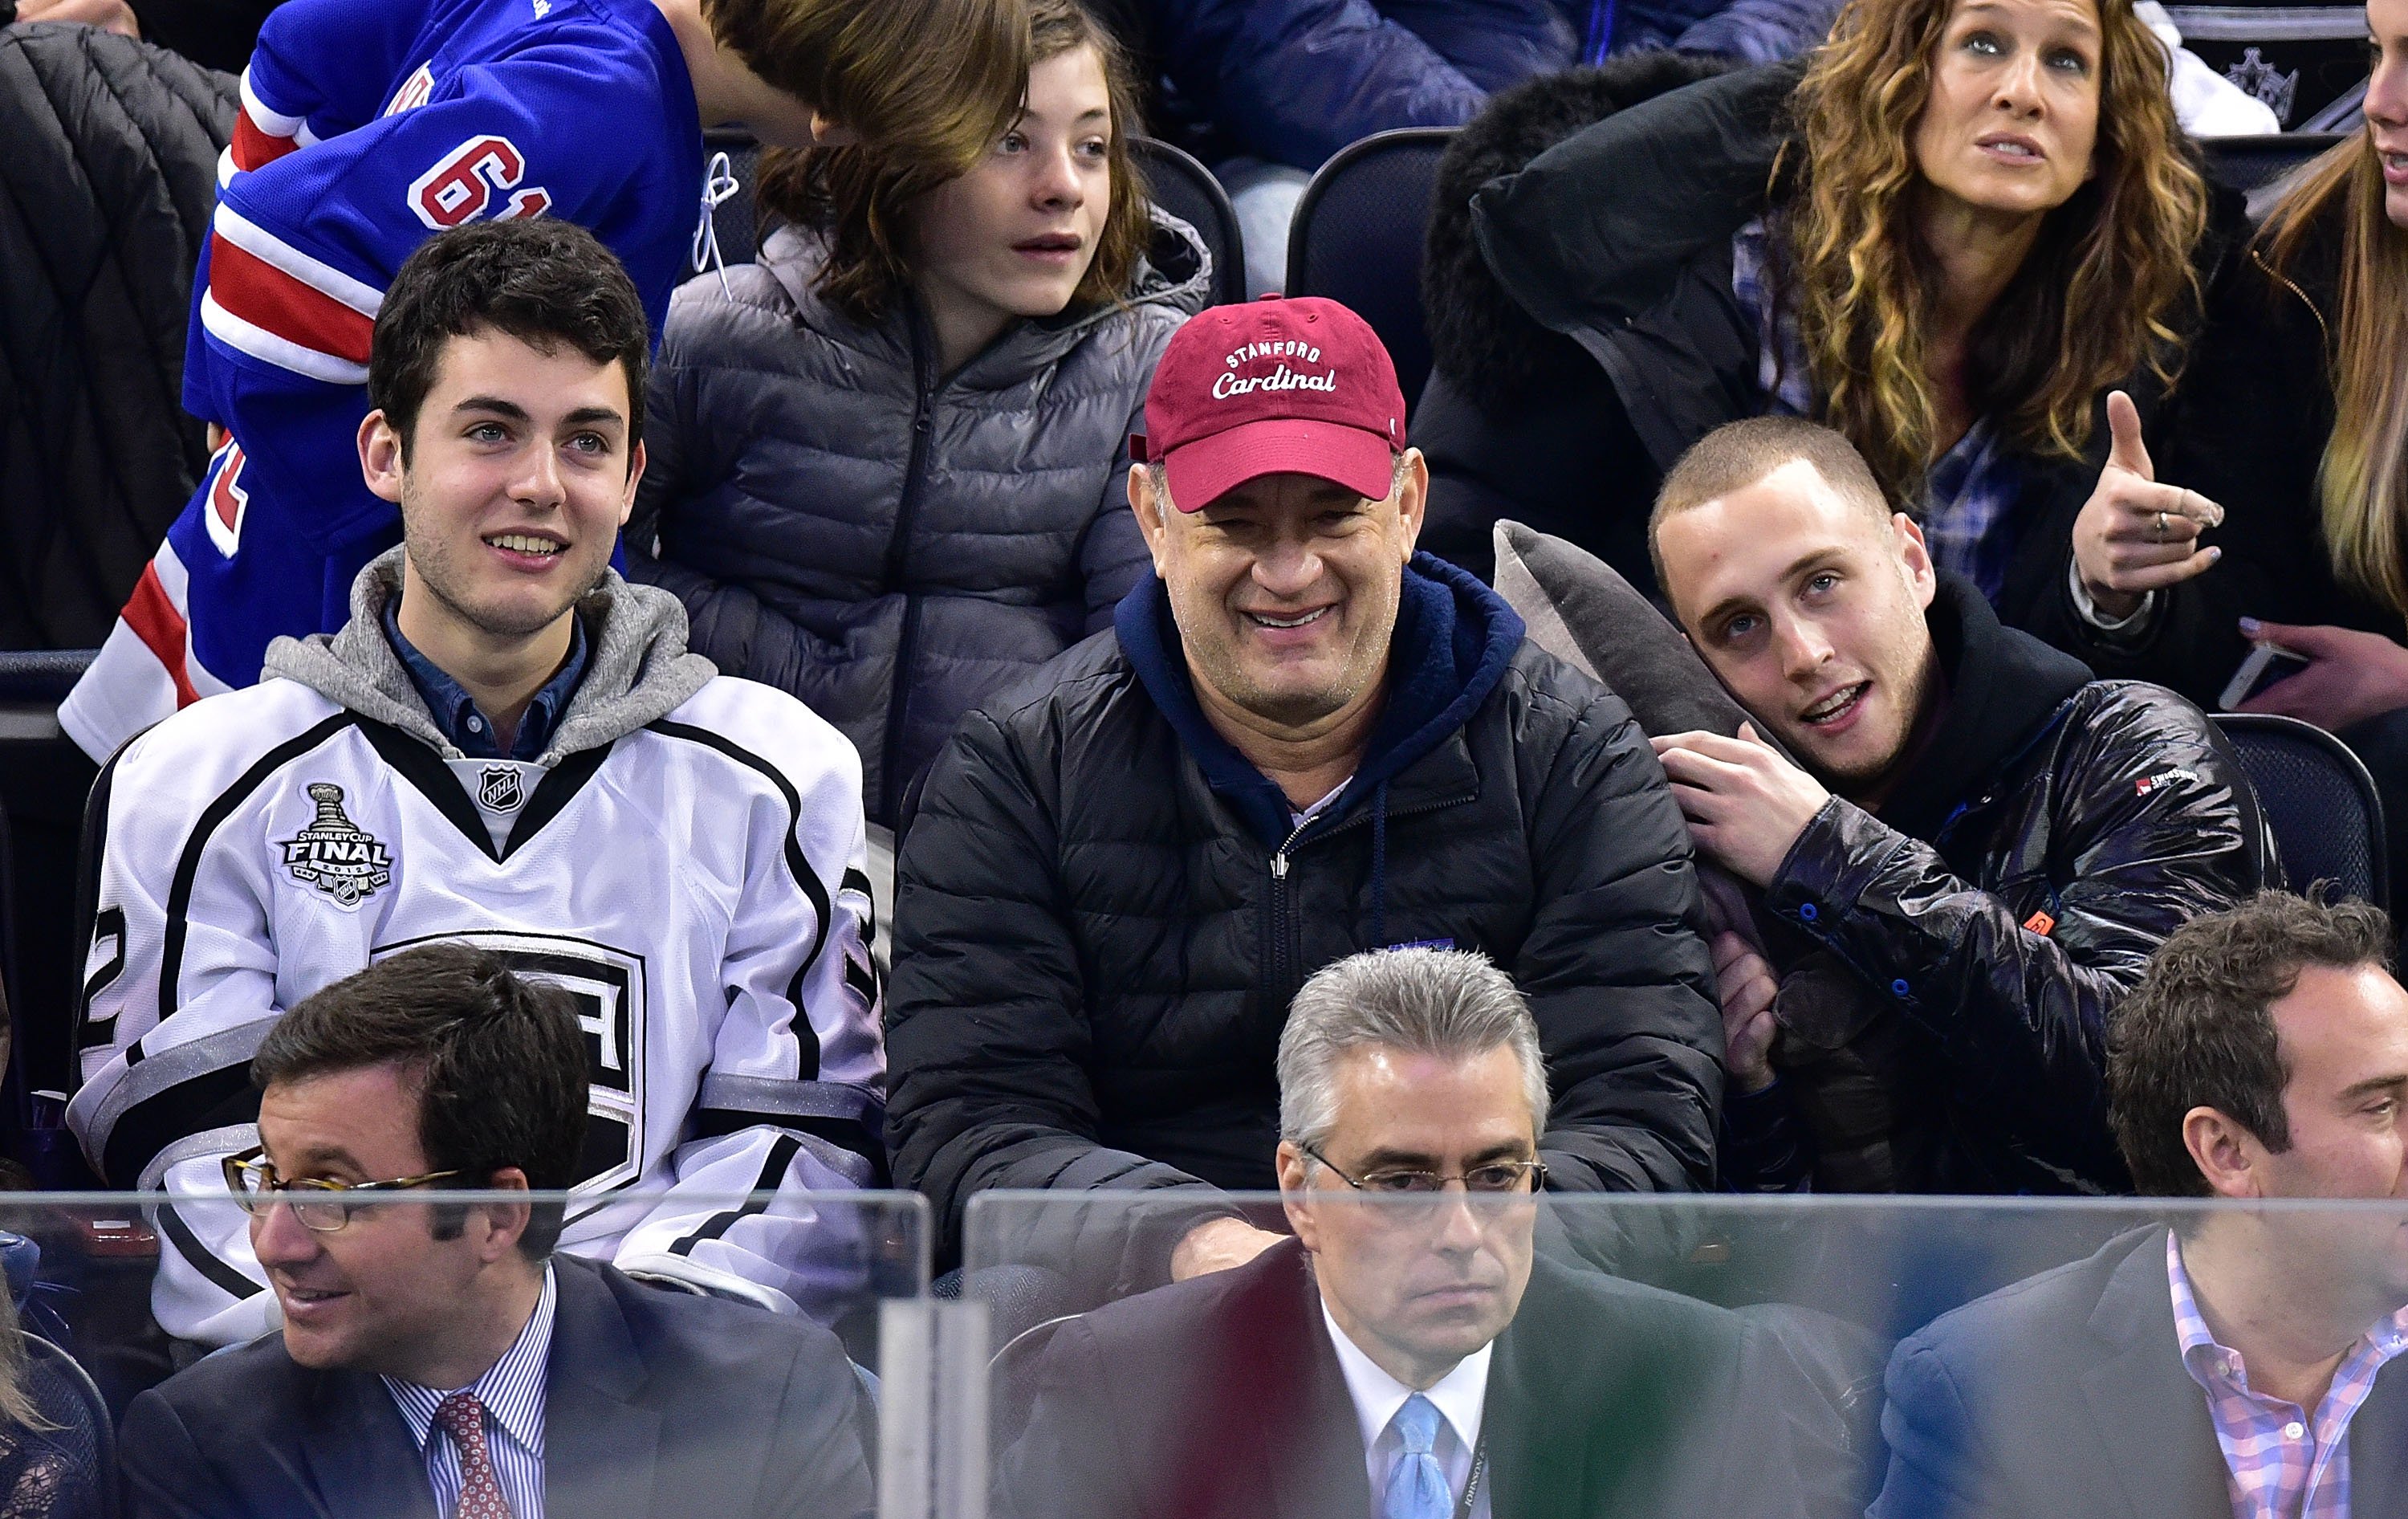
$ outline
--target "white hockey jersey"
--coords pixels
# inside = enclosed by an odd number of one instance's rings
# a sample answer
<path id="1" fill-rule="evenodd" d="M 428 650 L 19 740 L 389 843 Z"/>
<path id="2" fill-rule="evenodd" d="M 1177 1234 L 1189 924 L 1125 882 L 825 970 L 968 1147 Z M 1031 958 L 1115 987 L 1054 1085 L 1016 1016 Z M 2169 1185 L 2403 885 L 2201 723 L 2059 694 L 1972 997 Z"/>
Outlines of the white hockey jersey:
<path id="1" fill-rule="evenodd" d="M 850 1220 L 816 1215 L 799 1192 L 878 1185 L 883 1078 L 858 756 L 840 733 L 782 692 L 722 676 L 641 726 L 540 764 L 447 758 L 427 741 L 282 677 L 193 705 L 129 745 L 106 776 L 106 837 L 79 1045 L 82 1082 L 67 1121 L 110 1186 L 222 1194 L 219 1157 L 257 1141 L 248 1061 L 282 1009 L 380 957 L 435 939 L 475 943 L 575 995 L 593 1062 L 588 1151 L 562 1246 L 578 1254 L 809 1309 L 843 1288 L 831 1263 L 855 1258 Z M 222 1343 L 262 1333 L 275 1319 L 237 1209 L 162 1207 L 157 1318 L 175 1335 Z M 780 1195 L 766 1208 L 727 1209 L 725 1200 L 758 1191 Z"/>

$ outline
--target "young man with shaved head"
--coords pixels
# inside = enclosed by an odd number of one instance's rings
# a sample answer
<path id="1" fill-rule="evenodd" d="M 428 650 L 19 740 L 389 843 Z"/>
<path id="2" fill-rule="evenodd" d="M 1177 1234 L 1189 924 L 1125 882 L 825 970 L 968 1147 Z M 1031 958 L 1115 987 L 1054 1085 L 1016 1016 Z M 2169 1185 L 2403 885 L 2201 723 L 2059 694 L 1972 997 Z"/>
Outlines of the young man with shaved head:
<path id="1" fill-rule="evenodd" d="M 1863 461 L 1837 433 L 1796 418 L 1739 422 L 1707 436 L 1668 475 L 1650 525 L 1660 584 L 1698 652 L 1755 720 L 1735 738 L 1699 731 L 1654 740 L 1700 852 L 1760 891 L 1777 957 L 1843 967 L 1839 1011 L 1825 985 L 1812 1030 L 1804 999 L 1785 1000 L 1772 961 L 1736 931 L 1714 942 L 1730 1081 L 1725 1171 L 1743 1186 L 1797 1183 L 1813 1169 L 1816 1131 L 1848 1121 L 1853 1143 L 1887 1144 L 1890 1183 L 1902 1190 L 1986 1192 L 2123 1190 L 2128 1184 L 2106 1125 L 2102 1040 L 2109 1009 L 2138 982 L 2149 954 L 2180 924 L 2248 896 L 2277 870 L 2248 784 L 2224 740 L 2198 709 L 2159 687 L 2094 681 L 2082 664 L 2000 623 L 1975 588 L 1936 573 L 1916 523 L 1891 509 Z M 1835 1039 L 1872 1053 L 1884 1113 L 1835 1103 L 1814 1079 L 1779 1079 L 1808 1044 Z"/>

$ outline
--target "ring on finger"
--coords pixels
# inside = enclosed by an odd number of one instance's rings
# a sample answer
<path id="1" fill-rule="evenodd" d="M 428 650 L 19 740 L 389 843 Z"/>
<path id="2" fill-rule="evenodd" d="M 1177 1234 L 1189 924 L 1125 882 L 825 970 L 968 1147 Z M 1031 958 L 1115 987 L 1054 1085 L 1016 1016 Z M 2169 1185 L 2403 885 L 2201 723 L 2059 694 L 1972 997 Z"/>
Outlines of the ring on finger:
<path id="1" fill-rule="evenodd" d="M 2168 515 L 2166 511 L 2160 509 L 2156 516 L 2153 541 L 2160 543 L 2166 541 L 2168 524 L 2167 521 Z"/>

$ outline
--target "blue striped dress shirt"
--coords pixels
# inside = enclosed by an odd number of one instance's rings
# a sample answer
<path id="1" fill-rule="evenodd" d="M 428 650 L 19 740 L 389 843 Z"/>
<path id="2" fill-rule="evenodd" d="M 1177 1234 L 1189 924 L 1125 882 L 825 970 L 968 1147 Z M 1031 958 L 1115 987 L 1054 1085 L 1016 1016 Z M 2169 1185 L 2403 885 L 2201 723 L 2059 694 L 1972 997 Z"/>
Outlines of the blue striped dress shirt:
<path id="1" fill-rule="evenodd" d="M 486 1409 L 487 1445 L 496 1477 L 514 1519 L 543 1519 L 543 1461 L 547 1365 L 556 1309 L 556 1287 L 552 1268 L 547 1264 L 539 1301 L 513 1346 L 467 1389 Z M 464 1482 L 460 1452 L 452 1438 L 435 1424 L 437 1410 L 450 1393 L 384 1376 L 383 1381 L 409 1426 L 425 1463 L 440 1516 L 451 1519 L 457 1514 Z"/>

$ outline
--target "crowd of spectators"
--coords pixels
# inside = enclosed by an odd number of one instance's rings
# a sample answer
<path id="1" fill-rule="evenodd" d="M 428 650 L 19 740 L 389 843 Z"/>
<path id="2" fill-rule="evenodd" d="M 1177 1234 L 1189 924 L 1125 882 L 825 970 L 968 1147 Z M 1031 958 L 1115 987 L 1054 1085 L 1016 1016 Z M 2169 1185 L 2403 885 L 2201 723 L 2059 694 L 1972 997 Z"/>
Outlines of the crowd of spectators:
<path id="1" fill-rule="evenodd" d="M 2329 1199 L 2408 1197 L 2408 1013 L 2387 918 L 2291 872 L 2214 706 L 2306 719 L 2363 757 L 2408 848 L 2408 0 L 2372 0 L 2364 124 L 2253 207 L 2206 175 L 2198 136 L 2264 122 L 2132 0 L 1377 5 L 1362 0 L 409 0 L 225 6 L 21 0 L 0 84 L 73 162 L 111 103 L 147 147 L 86 187 L 127 217 L 122 322 L 44 268 L 45 319 L 79 324 L 76 457 L 108 499 L 45 554 L 133 594 L 59 721 L 93 758 L 89 923 L 65 1127 L 104 1186 L 165 1194 L 150 1313 L 183 1369 L 135 1401 L 122 1438 L 135 1514 L 455 1513 L 868 1512 L 877 1412 L 832 1330 L 857 1226 L 832 1199 L 896 1186 L 928 1197 L 939 1271 L 962 1266 L 972 1198 L 1009 1188 L 1080 1203 L 1016 1225 L 1074 1327 L 1036 1346 L 994 1493 L 1008 1513 L 1831 1513 L 1907 1514 L 2088 1512 L 2141 1463 L 2186 1512 L 2387 1512 L 2399 1436 L 2408 1283 L 2388 1223 L 2196 1213 L 1942 1316 L 1897 1345 L 1870 1467 L 1828 1326 L 1728 1311 L 1614 1277 L 1612 1239 L 1553 1240 L 1533 1194 L 1845 1193 Z M 1310 169 L 1383 126 L 1467 123 L 1440 168 L 1424 283 L 1437 367 L 1415 397 L 1363 316 L 1312 296 L 1214 306 L 1208 236 L 1151 203 L 1132 140 L 1180 126 L 1230 183 L 1257 287 Z M 710 268 L 706 128 L 751 133 L 764 236 L 752 260 Z M 108 383 L 114 360 L 181 343 L 181 410 Z M 0 632 L 85 625 L 28 574 Z M 501 1199 L 410 1211 L 361 1198 L 446 1182 Z M 0 1423 L 42 1427 L 10 1400 L 15 1328 L 0 1323 Z M 634 1429 L 660 1462 L 624 1487 Z"/>

